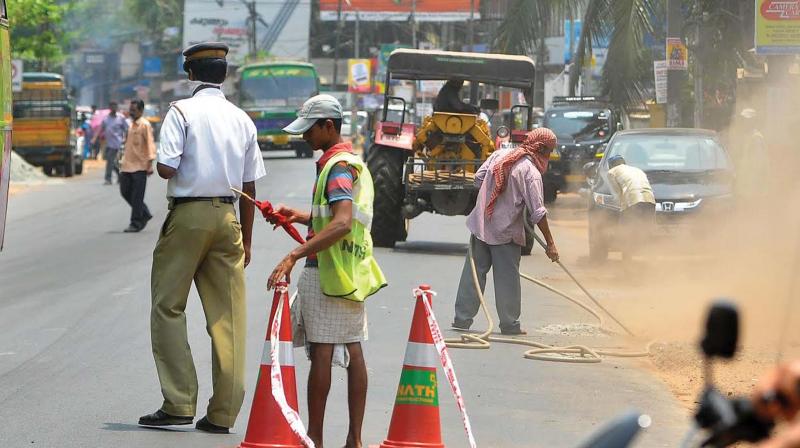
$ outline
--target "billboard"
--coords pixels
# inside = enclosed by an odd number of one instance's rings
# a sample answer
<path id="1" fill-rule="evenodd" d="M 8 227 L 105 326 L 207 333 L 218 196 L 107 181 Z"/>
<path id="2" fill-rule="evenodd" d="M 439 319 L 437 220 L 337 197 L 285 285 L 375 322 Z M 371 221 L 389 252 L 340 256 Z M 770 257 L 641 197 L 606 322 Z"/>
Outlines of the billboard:
<path id="1" fill-rule="evenodd" d="M 240 65 L 245 62 L 250 50 L 250 12 L 244 2 L 231 0 L 185 0 L 183 47 L 206 41 L 217 41 L 225 43 L 231 48 L 227 59 L 231 64 Z M 291 59 L 307 60 L 311 7 L 310 2 L 298 0 L 282 1 L 279 7 L 272 3 L 256 3 L 256 42 L 258 54 Z"/>
<path id="2" fill-rule="evenodd" d="M 755 23 L 755 46 L 757 54 L 800 54 L 800 0 L 756 0 Z"/>
<path id="3" fill-rule="evenodd" d="M 355 93 L 370 93 L 372 87 L 371 82 L 371 59 L 348 59 L 348 92 Z"/>
<path id="4" fill-rule="evenodd" d="M 436 22 L 457 21 L 465 21 L 469 19 L 473 5 L 472 15 L 476 20 L 480 18 L 480 0 L 350 0 L 346 1 L 334 0 L 319 0 L 320 6 L 320 19 L 324 21 L 336 21 L 338 17 L 338 8 L 341 4 L 341 12 L 342 20 L 353 21 L 357 19 L 367 21 L 408 21 L 415 3 L 415 17 L 418 22 L 432 21 Z"/>

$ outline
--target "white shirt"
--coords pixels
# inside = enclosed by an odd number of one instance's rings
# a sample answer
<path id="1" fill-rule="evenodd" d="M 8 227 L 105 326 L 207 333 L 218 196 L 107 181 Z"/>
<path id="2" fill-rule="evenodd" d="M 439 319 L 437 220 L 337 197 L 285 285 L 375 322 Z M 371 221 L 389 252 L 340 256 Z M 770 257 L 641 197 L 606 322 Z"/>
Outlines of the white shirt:
<path id="1" fill-rule="evenodd" d="M 214 197 L 235 196 L 230 187 L 241 189 L 243 183 L 256 181 L 266 174 L 262 157 L 257 140 L 257 132 L 254 123 L 246 113 L 228 101 L 220 90 L 215 88 L 206 88 L 196 93 L 193 97 L 176 102 L 167 114 L 160 132 L 160 143 L 157 155 L 157 161 L 178 171 L 168 182 L 167 197 Z"/>
<path id="2" fill-rule="evenodd" d="M 638 168 L 626 164 L 622 164 L 608 170 L 608 176 L 609 181 L 619 201 L 622 210 L 641 202 L 651 203 L 655 204 L 655 198 L 649 181 L 645 172 Z"/>

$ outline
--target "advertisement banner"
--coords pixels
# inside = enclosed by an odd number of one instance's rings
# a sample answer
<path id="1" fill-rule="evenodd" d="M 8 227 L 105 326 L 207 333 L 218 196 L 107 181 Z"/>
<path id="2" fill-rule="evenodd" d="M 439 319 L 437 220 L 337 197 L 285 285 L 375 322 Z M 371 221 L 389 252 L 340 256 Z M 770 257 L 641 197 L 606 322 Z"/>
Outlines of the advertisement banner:
<path id="1" fill-rule="evenodd" d="M 800 0 L 756 0 L 755 29 L 755 43 L 756 53 L 761 55 L 800 54 Z"/>
<path id="2" fill-rule="evenodd" d="M 203 0 L 185 0 L 183 47 L 206 41 L 220 41 L 231 47 L 227 59 L 232 65 L 241 65 L 246 62 L 250 49 L 250 28 L 248 24 L 249 12 L 247 7 L 242 1 L 220 0 L 213 1 Z M 256 2 L 256 13 L 258 17 L 256 29 L 256 54 L 265 57 L 283 57 L 295 59 L 308 59 L 308 42 L 310 26 L 310 2 L 294 0 L 282 2 L 280 7 Z"/>
<path id="3" fill-rule="evenodd" d="M 688 70 L 688 52 L 686 47 L 680 38 L 666 38 L 666 44 L 667 66 L 668 70 Z"/>
<path id="4" fill-rule="evenodd" d="M 386 92 L 385 82 L 389 56 L 395 50 L 399 48 L 411 48 L 407 45 L 389 44 L 382 44 L 378 55 L 377 62 L 376 78 L 375 83 L 376 88 L 375 92 L 382 94 Z"/>
<path id="5" fill-rule="evenodd" d="M 341 3 L 341 19 L 347 21 L 355 21 L 357 16 L 361 21 L 408 21 L 413 9 L 417 22 L 427 22 L 466 21 L 472 16 L 477 21 L 480 17 L 480 0 L 350 0 L 346 1 L 334 0 L 320 0 L 320 19 L 324 21 L 338 21 L 338 9 Z M 474 6 L 474 10 L 470 9 Z"/>
<path id="6" fill-rule="evenodd" d="M 12 92 L 22 92 L 23 72 L 23 61 L 19 59 L 13 59 L 11 62 L 11 70 L 12 88 Z"/>
<path id="7" fill-rule="evenodd" d="M 371 59 L 348 59 L 348 92 L 353 93 L 371 93 Z"/>
<path id="8" fill-rule="evenodd" d="M 663 104 L 667 103 L 668 84 L 667 61 L 660 60 L 662 61 L 654 61 L 654 79 L 656 98 L 656 104 Z"/>

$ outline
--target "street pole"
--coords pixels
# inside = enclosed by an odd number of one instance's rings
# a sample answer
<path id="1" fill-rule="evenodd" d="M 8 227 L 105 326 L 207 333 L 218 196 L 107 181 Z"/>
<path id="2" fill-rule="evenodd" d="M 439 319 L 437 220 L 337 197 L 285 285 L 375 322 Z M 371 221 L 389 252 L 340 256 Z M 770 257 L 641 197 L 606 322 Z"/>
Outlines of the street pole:
<path id="1" fill-rule="evenodd" d="M 417 32 L 416 10 L 416 6 L 417 0 L 412 0 L 411 8 L 412 7 L 411 13 L 412 29 L 412 47 L 416 49 L 417 47 L 418 49 Z"/>
<path id="2" fill-rule="evenodd" d="M 341 29 L 342 7 L 342 0 L 339 0 L 337 8 L 337 20 L 335 37 L 334 58 L 333 77 L 333 81 L 331 89 L 335 91 L 338 84 L 338 66 L 339 52 Z"/>
<path id="3" fill-rule="evenodd" d="M 685 81 L 686 71 L 673 69 L 668 71 L 667 106 L 667 127 L 679 127 L 681 123 L 681 91 Z M 682 38 L 683 19 L 681 11 L 681 0 L 667 0 L 667 38 Z M 666 56 L 669 61 L 670 56 L 668 53 Z"/>
<path id="4" fill-rule="evenodd" d="M 255 60 L 257 53 L 257 48 L 256 23 L 257 19 L 256 4 L 255 0 L 248 3 L 250 25 L 249 36 L 250 52 L 250 57 Z"/>
<path id="5" fill-rule="evenodd" d="M 358 118 L 357 114 L 358 110 L 357 103 L 357 96 L 356 92 L 351 92 L 351 141 L 354 143 L 358 141 Z M 360 56 L 360 15 L 358 11 L 356 11 L 354 47 L 354 58 L 358 59 Z"/>
<path id="6" fill-rule="evenodd" d="M 471 52 L 474 50 L 474 18 L 475 0 L 470 0 L 470 16 L 468 24 L 468 44 L 469 46 L 468 51 Z"/>
<path id="7" fill-rule="evenodd" d="M 699 0 L 695 0 L 695 24 L 694 31 L 695 37 L 694 78 L 694 128 L 703 129 L 704 101 L 704 88 L 703 73 L 704 69 L 703 58 L 705 53 L 703 47 L 703 30 L 702 26 L 703 18 L 703 11 Z"/>

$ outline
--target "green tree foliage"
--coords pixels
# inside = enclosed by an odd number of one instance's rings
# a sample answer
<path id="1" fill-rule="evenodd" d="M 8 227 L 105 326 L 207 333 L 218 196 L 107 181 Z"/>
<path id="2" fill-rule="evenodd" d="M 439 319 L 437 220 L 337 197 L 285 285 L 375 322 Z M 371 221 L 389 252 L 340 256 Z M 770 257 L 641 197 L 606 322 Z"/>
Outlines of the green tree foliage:
<path id="1" fill-rule="evenodd" d="M 180 46 L 180 37 L 177 33 L 171 36 L 166 34 L 165 30 L 172 28 L 180 28 L 183 20 L 183 0 L 123 0 L 128 15 L 137 23 L 156 44 L 158 50 L 167 51 Z"/>
<path id="2" fill-rule="evenodd" d="M 54 0 L 8 0 L 7 6 L 10 21 L 12 54 L 16 57 L 29 61 L 43 71 L 61 63 L 64 58 L 64 48 L 67 43 L 68 37 L 65 33 L 62 24 L 63 18 L 69 7 Z"/>

